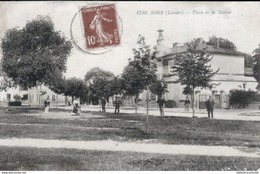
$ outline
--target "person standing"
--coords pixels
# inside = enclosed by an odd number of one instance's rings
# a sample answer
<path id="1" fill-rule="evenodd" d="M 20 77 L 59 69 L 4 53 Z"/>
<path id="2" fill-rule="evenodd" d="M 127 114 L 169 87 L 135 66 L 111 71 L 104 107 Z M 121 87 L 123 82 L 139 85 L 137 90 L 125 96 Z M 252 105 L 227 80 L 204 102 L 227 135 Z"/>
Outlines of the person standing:
<path id="1" fill-rule="evenodd" d="M 159 108 L 161 117 L 162 116 L 164 116 L 164 105 L 166 102 L 163 98 L 159 98 L 157 101 Z"/>
<path id="2" fill-rule="evenodd" d="M 120 113 L 120 106 L 122 103 L 120 99 L 118 98 L 120 97 L 116 97 L 116 99 L 113 103 L 115 107 L 115 114 L 119 113 L 118 114 Z"/>
<path id="3" fill-rule="evenodd" d="M 209 98 L 206 102 L 206 106 L 208 113 L 208 117 L 209 119 L 211 114 L 211 118 L 213 118 L 213 114 L 215 102 L 214 101 L 211 97 L 210 95 Z"/>
<path id="4" fill-rule="evenodd" d="M 187 95 L 185 102 L 184 103 L 185 107 L 185 111 L 189 111 L 190 100 L 189 99 Z"/>
<path id="5" fill-rule="evenodd" d="M 106 107 L 105 109 L 106 104 L 106 100 L 103 96 L 101 99 L 102 112 L 106 113 L 104 112 L 106 112 Z"/>
<path id="6" fill-rule="evenodd" d="M 45 113 L 49 113 L 50 104 L 49 95 L 45 101 L 44 100 L 45 109 Z"/>

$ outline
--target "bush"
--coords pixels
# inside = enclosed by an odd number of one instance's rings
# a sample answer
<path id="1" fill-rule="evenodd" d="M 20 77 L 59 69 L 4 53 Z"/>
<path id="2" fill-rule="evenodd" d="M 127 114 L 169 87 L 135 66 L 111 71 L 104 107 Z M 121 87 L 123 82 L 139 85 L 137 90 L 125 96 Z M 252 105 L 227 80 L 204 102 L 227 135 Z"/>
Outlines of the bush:
<path id="1" fill-rule="evenodd" d="M 21 96 L 17 94 L 16 93 L 13 97 L 15 101 L 20 101 L 21 100 Z"/>
<path id="2" fill-rule="evenodd" d="M 18 101 L 10 101 L 12 102 L 8 102 L 8 106 L 21 106 L 22 102 Z"/>
<path id="3" fill-rule="evenodd" d="M 241 90 L 237 90 L 238 89 L 234 90 L 231 90 L 230 92 L 230 96 L 229 100 L 230 104 L 230 107 L 239 108 L 244 108 L 250 104 L 251 103 L 255 101 L 258 101 L 259 99 L 259 94 L 257 92 L 249 90 L 247 91 Z"/>
<path id="4" fill-rule="evenodd" d="M 168 108 L 173 108 L 177 107 L 176 101 L 172 100 L 167 100 L 165 104 L 165 107 Z"/>

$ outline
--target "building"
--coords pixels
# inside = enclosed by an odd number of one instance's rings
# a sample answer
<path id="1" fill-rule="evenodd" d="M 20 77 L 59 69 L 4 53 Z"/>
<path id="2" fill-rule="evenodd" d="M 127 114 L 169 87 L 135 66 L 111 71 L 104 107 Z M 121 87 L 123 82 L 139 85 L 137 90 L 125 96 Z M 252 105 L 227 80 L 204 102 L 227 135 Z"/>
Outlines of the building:
<path id="1" fill-rule="evenodd" d="M 57 94 L 49 89 L 48 87 L 42 84 L 40 85 L 35 86 L 37 87 L 28 88 L 27 92 L 28 96 L 28 104 L 31 105 L 44 105 L 44 102 L 48 96 L 51 104 L 51 106 L 55 106 L 66 105 L 68 101 L 71 103 L 72 103 L 71 99 L 62 95 Z"/>
<path id="2" fill-rule="evenodd" d="M 50 90 L 49 88 L 43 85 L 36 85 L 38 86 L 32 88 L 24 89 L 17 85 L 16 86 L 9 88 L 8 88 L 5 90 L 0 91 L 0 106 L 7 106 L 8 102 L 13 101 L 15 101 L 14 97 L 15 95 L 19 95 L 21 97 L 22 105 L 44 105 L 44 100 L 46 100 L 48 96 L 50 100 L 52 106 L 64 105 L 71 99 L 62 95 L 59 95 Z"/>
<path id="3" fill-rule="evenodd" d="M 195 89 L 195 108 L 205 108 L 204 103 L 211 94 L 215 100 L 216 108 L 229 108 L 229 100 L 228 95 L 230 90 L 233 89 L 256 90 L 257 83 L 252 74 L 252 71 L 245 69 L 244 62 L 244 56 L 245 54 L 235 50 L 225 49 L 208 45 L 207 46 L 207 52 L 213 54 L 213 58 L 211 64 L 213 70 L 217 70 L 219 67 L 219 72 L 213 77 L 213 82 L 219 85 L 214 88 L 210 90 L 209 89 L 205 90 Z M 157 41 L 157 56 L 156 54 L 158 72 L 157 73 L 158 77 L 166 83 L 168 88 L 169 93 L 165 95 L 166 100 L 173 100 L 177 102 L 181 107 L 181 103 L 185 100 L 186 96 L 183 93 L 183 86 L 172 82 L 178 77 L 170 76 L 171 68 L 170 68 L 174 63 L 177 52 L 179 54 L 186 51 L 187 47 L 186 45 L 180 45 L 176 43 L 173 44 L 172 48 L 168 48 L 165 44 L 165 41 L 163 35 L 163 30 L 158 30 L 159 34 Z"/>

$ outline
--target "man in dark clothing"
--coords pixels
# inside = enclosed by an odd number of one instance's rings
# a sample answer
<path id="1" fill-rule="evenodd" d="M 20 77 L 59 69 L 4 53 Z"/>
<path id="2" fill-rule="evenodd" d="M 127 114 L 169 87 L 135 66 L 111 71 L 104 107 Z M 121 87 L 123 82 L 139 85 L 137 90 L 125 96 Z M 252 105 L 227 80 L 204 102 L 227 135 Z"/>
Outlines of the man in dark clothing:
<path id="1" fill-rule="evenodd" d="M 157 101 L 159 108 L 161 117 L 162 116 L 164 116 L 164 105 L 166 102 L 163 98 L 159 98 Z"/>
<path id="2" fill-rule="evenodd" d="M 208 100 L 206 102 L 206 106 L 208 113 L 208 118 L 210 118 L 210 114 L 211 114 L 211 118 L 213 118 L 213 112 L 215 103 L 213 99 L 211 99 L 211 95 Z"/>
<path id="3" fill-rule="evenodd" d="M 186 99 L 184 103 L 185 107 L 185 111 L 189 111 L 189 109 L 190 101 L 188 97 L 186 97 Z"/>
<path id="4" fill-rule="evenodd" d="M 48 113 L 49 112 L 50 104 L 49 95 L 45 101 L 44 100 L 45 109 L 45 113 Z"/>
<path id="5" fill-rule="evenodd" d="M 102 111 L 102 112 L 106 112 L 105 105 L 106 107 L 106 100 L 103 96 L 101 99 Z"/>
<path id="6" fill-rule="evenodd" d="M 122 103 L 120 99 L 118 98 L 120 97 L 116 97 L 116 99 L 113 103 L 115 107 L 115 114 L 119 113 L 118 114 L 120 113 L 120 106 Z"/>

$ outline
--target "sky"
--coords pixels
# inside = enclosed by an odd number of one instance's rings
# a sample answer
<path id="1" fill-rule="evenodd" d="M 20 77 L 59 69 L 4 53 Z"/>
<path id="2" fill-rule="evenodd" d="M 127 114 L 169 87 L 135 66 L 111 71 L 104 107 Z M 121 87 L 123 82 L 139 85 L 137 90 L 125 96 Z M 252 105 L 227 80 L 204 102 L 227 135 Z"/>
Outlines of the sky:
<path id="1" fill-rule="evenodd" d="M 213 35 L 231 40 L 237 46 L 237 50 L 243 52 L 251 54 L 256 47 L 260 44 L 260 3 L 258 2 L 158 2 L 132 2 L 102 2 L 102 4 L 108 4 L 115 3 L 117 14 L 121 20 L 117 20 L 122 31 L 119 46 L 112 48 L 109 52 L 99 55 L 95 55 L 80 51 L 74 46 L 71 54 L 68 58 L 67 65 L 66 77 L 74 77 L 83 78 L 87 71 L 94 67 L 99 67 L 107 71 L 110 71 L 117 75 L 121 74 L 129 59 L 132 55 L 132 49 L 136 46 L 136 42 L 139 34 L 143 35 L 146 39 L 148 45 L 155 46 L 158 35 L 157 29 L 164 29 L 163 35 L 169 48 L 174 42 L 183 43 L 191 40 L 200 37 L 206 40 Z M 87 6 L 92 2 L 80 1 L 77 2 L 69 1 L 46 2 L 42 1 L 35 2 L 31 1 L 17 2 L 0 2 L 0 10 L 2 13 L 0 19 L 0 38 L 2 38 L 7 30 L 16 27 L 23 28 L 27 21 L 34 19 L 39 15 L 49 15 L 52 19 L 54 24 L 55 30 L 61 31 L 66 38 L 70 40 L 71 36 L 70 30 L 72 25 L 73 30 L 72 34 L 77 40 L 80 46 L 84 48 L 83 39 L 82 18 L 78 12 L 80 8 Z M 75 20 L 72 21 L 75 16 Z"/>

